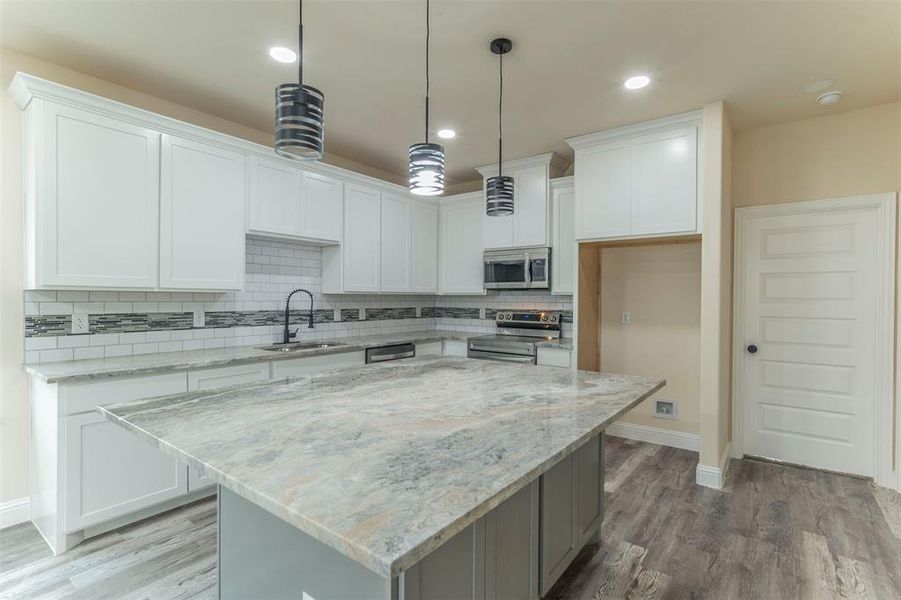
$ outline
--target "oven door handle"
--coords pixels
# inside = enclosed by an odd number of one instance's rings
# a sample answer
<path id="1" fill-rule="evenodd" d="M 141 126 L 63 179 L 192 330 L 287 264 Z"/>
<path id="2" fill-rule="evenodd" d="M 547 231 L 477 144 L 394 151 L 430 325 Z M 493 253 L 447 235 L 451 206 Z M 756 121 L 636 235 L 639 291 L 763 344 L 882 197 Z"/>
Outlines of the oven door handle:
<path id="1" fill-rule="evenodd" d="M 474 350 L 468 350 L 468 358 L 485 359 L 498 361 L 535 364 L 535 356 L 515 355 L 501 354 L 490 352 L 485 352 Z"/>
<path id="2" fill-rule="evenodd" d="M 524 255 L 524 267 L 525 283 L 526 287 L 530 286 L 532 281 L 531 266 L 531 259 L 530 255 L 527 251 Z"/>

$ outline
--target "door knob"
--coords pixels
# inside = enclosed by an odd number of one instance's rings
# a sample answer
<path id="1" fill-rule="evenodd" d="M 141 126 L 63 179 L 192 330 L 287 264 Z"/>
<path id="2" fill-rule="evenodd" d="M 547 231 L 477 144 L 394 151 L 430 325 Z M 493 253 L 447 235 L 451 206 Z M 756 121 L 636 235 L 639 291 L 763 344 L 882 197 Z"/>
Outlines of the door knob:
<path id="1" fill-rule="evenodd" d="M 747 351 L 752 354 L 754 354 L 758 351 L 758 347 L 756 345 L 752 344 L 747 346 Z"/>

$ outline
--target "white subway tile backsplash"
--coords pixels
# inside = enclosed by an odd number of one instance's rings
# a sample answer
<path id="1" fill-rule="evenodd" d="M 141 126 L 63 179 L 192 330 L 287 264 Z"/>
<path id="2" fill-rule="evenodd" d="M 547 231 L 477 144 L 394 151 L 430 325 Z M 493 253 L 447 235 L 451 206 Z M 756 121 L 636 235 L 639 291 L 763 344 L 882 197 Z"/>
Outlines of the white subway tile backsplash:
<path id="1" fill-rule="evenodd" d="M 104 358 L 104 347 L 83 347 L 74 349 L 74 360 Z"/>
<path id="2" fill-rule="evenodd" d="M 59 291 L 56 293 L 58 301 L 89 301 L 89 291 L 75 291 L 69 290 L 67 291 Z"/>
<path id="3" fill-rule="evenodd" d="M 119 301 L 119 292 L 99 291 L 91 291 L 89 297 L 91 301 L 114 302 Z"/>
<path id="4" fill-rule="evenodd" d="M 124 344 L 120 345 L 104 346 L 104 356 L 107 357 L 126 356 L 132 354 L 132 344 Z"/>

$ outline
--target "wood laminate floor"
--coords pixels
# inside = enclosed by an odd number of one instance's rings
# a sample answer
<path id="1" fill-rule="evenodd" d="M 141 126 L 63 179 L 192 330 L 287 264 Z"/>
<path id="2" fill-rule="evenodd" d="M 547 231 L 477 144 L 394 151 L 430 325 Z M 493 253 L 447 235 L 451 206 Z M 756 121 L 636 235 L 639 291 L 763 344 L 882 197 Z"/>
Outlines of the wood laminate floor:
<path id="1" fill-rule="evenodd" d="M 606 446 L 606 508 L 602 544 L 586 547 L 547 597 L 553 599 L 601 599 L 610 598 L 809 599 L 850 598 L 901 599 L 901 495 L 877 488 L 865 480 L 750 460 L 734 461 L 725 490 L 716 491 L 694 485 L 696 453 L 609 437 Z M 0 530 L 0 598 L 119 599 L 203 599 L 216 597 L 215 503 L 205 500 L 85 542 L 62 556 L 53 557 L 32 525 L 24 524 Z"/>

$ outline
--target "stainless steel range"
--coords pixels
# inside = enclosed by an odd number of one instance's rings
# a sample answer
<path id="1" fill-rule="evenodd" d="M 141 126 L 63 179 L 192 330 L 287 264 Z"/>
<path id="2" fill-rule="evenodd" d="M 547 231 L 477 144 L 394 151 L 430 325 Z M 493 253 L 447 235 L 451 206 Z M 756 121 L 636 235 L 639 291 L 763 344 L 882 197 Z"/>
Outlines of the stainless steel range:
<path id="1" fill-rule="evenodd" d="M 469 338 L 467 356 L 471 358 L 536 364 L 537 356 L 537 342 L 559 339 L 561 334 L 561 316 L 559 312 L 549 311 L 499 311 L 495 316 L 496 334 Z"/>

